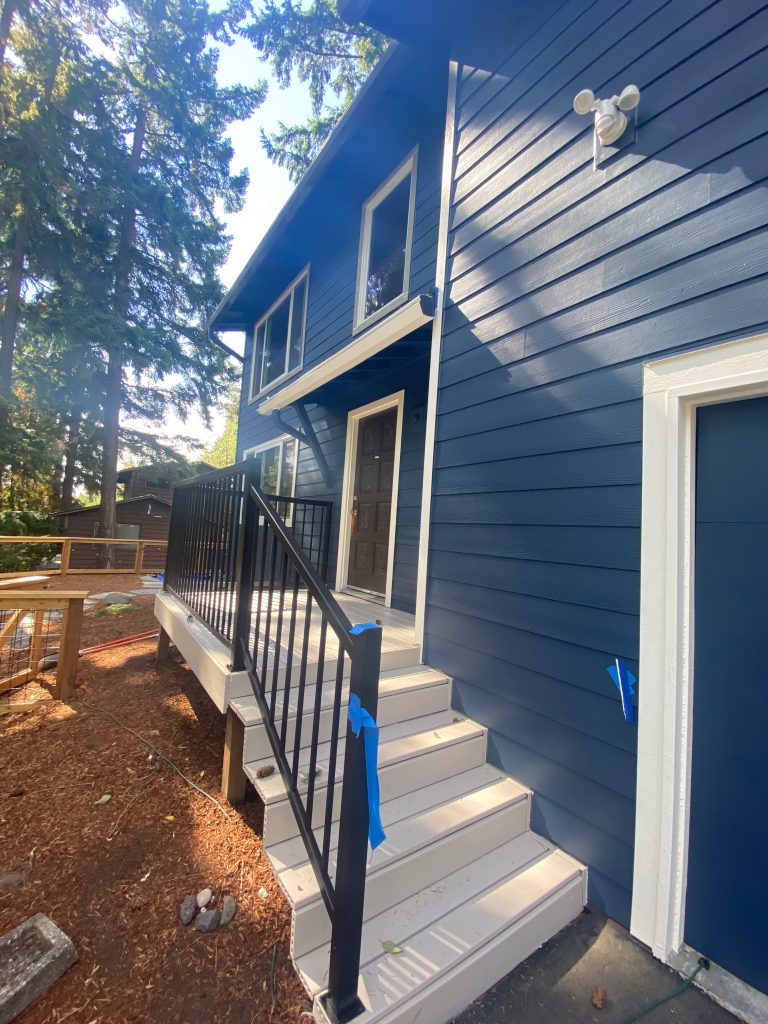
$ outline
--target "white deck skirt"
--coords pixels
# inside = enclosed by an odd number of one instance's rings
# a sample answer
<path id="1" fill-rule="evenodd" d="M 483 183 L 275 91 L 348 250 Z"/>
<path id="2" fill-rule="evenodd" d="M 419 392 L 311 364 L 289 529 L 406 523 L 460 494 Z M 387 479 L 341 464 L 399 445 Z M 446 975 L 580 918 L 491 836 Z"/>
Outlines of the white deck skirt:
<path id="1" fill-rule="evenodd" d="M 251 687 L 245 672 L 233 673 L 230 668 L 231 656 L 228 647 L 192 616 L 181 602 L 169 593 L 159 593 L 155 600 L 155 615 L 196 676 L 218 710 L 225 712 L 231 701 L 251 694 Z M 352 624 L 379 623 L 383 626 L 382 649 L 382 670 L 399 668 L 418 659 L 418 648 L 415 642 L 414 616 L 358 597 L 345 594 L 335 594 L 336 599 Z M 309 680 L 315 679 L 320 656 L 321 630 L 319 614 L 313 603 L 310 625 L 308 652 Z M 291 616 L 292 591 L 284 597 L 283 630 L 279 641 L 278 680 L 282 682 L 288 662 L 288 639 Z M 292 670 L 299 670 L 306 603 L 306 591 L 299 594 L 295 620 L 295 642 L 291 658 Z M 339 644 L 334 633 L 329 627 L 326 631 L 324 651 L 324 679 L 335 675 Z M 269 663 L 271 672 L 274 666 L 275 634 L 279 597 L 273 595 L 269 647 Z M 264 637 L 268 606 L 268 596 L 265 592 L 262 596 L 259 632 Z M 257 614 L 254 606 L 251 639 L 253 643 Z"/>

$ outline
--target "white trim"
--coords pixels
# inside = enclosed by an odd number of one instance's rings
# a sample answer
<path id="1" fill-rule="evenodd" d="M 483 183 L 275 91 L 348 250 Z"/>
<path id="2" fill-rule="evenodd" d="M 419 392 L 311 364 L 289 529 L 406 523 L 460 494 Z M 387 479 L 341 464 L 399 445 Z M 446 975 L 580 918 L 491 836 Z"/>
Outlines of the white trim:
<path id="1" fill-rule="evenodd" d="M 284 465 L 285 451 L 285 445 L 292 442 L 295 446 L 294 471 L 291 494 L 283 497 L 295 497 L 296 481 L 298 473 L 298 458 L 299 454 L 298 447 L 299 441 L 291 435 L 284 433 L 269 440 L 250 447 L 243 450 L 242 458 L 244 460 L 262 452 L 281 446 L 278 480 L 282 479 Z"/>
<path id="2" fill-rule="evenodd" d="M 303 367 L 307 322 L 310 264 L 307 264 L 303 269 L 293 280 L 254 325 L 252 332 L 252 345 L 249 388 L 249 404 L 254 402 L 283 382 L 301 372 Z M 286 363 L 288 362 L 290 351 L 290 342 L 294 308 L 293 294 L 302 281 L 306 282 L 304 297 L 303 320 L 301 342 L 301 353 L 298 365 L 287 370 L 265 387 L 254 393 L 254 382 L 256 370 L 257 344 L 257 337 L 260 327 L 266 323 L 277 308 L 284 302 L 287 297 L 291 296 L 287 328 L 286 345 Z"/>
<path id="3" fill-rule="evenodd" d="M 336 353 L 306 372 L 260 404 L 257 410 L 263 415 L 270 415 L 272 411 L 282 409 L 363 362 L 433 319 L 432 296 L 417 296 Z"/>
<path id="4" fill-rule="evenodd" d="M 693 683 L 693 597 L 696 410 L 698 406 L 768 394 L 768 333 L 747 339 L 715 345 L 649 363 L 644 370 L 644 389 L 639 712 L 636 826 L 631 932 L 666 962 L 683 946 L 688 843 Z"/>
<path id="5" fill-rule="evenodd" d="M 341 592 L 347 586 L 352 507 L 359 426 L 362 420 L 391 408 L 397 408 L 396 436 L 393 469 L 393 476 L 388 544 L 388 558 L 386 584 L 384 596 L 385 606 L 390 608 L 393 583 L 399 477 L 405 391 L 401 390 L 362 407 L 352 410 L 348 414 L 344 469 L 340 513 L 339 542 L 338 546 L 336 590 Z"/>
<path id="6" fill-rule="evenodd" d="M 418 147 L 416 147 L 385 181 L 363 204 L 356 284 L 353 324 L 353 333 L 363 330 L 405 301 L 409 293 L 411 258 L 415 212 L 416 174 Z M 371 243 L 371 228 L 374 210 L 410 175 L 410 183 L 408 215 L 406 229 L 405 254 L 403 276 L 403 289 L 398 295 L 366 317 L 365 312 L 365 303 Z"/>
<path id="7" fill-rule="evenodd" d="M 443 156 L 436 268 L 436 305 L 432 328 L 431 349 L 426 412 L 423 479 L 419 535 L 415 619 L 415 642 L 423 649 L 428 569 L 429 540 L 437 414 L 438 389 L 445 296 L 453 172 L 458 66 L 457 62 L 451 60 L 449 70 Z"/>

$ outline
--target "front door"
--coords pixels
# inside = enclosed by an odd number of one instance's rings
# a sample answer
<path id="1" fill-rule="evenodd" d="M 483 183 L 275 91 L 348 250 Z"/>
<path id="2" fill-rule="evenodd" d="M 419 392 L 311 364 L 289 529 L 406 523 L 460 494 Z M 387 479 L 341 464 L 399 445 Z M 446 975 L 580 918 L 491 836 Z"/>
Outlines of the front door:
<path id="1" fill-rule="evenodd" d="M 354 479 L 348 577 L 348 585 L 383 595 L 386 591 L 395 450 L 397 426 L 397 408 L 363 418 L 359 424 Z"/>
<path id="2" fill-rule="evenodd" d="M 697 468 L 695 542 L 693 737 L 688 869 L 684 936 L 687 944 L 762 992 L 768 992 L 768 956 L 765 933 L 768 916 L 768 874 L 764 868 L 768 841 L 768 659 L 765 648 L 768 634 L 768 397 L 702 407 L 697 414 Z"/>

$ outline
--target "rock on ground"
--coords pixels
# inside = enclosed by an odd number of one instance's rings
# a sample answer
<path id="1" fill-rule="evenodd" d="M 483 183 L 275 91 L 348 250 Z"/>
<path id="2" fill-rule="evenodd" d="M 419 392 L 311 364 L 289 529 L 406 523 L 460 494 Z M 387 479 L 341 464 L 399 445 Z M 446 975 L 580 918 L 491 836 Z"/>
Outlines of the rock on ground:
<path id="1" fill-rule="evenodd" d="M 209 904 L 213 895 L 211 888 L 206 887 L 199 891 L 196 898 L 197 907 L 204 908 Z"/>
<path id="2" fill-rule="evenodd" d="M 181 903 L 179 913 L 179 917 L 182 925 L 188 926 L 194 917 L 197 907 L 195 895 L 186 895 Z"/>
<path id="3" fill-rule="evenodd" d="M 236 913 L 237 906 L 234 896 L 228 895 L 224 897 L 221 909 L 221 915 L 220 926 L 224 927 L 227 925 L 233 920 Z"/>
<path id="4" fill-rule="evenodd" d="M 199 932 L 206 933 L 212 933 L 218 928 L 221 917 L 221 912 L 219 909 L 211 910 L 202 909 L 195 920 L 195 927 Z"/>

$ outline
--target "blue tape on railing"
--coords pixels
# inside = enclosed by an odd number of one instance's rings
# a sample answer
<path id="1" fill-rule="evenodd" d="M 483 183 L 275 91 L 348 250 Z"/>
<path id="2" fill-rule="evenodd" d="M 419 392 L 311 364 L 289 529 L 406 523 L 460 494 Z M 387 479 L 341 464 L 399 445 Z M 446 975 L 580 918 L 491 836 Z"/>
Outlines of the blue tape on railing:
<path id="1" fill-rule="evenodd" d="M 372 623 L 366 623 L 362 624 L 354 625 L 349 631 L 351 635 L 358 635 L 365 631 L 365 630 L 378 628 L 376 624 Z"/>
<path id="2" fill-rule="evenodd" d="M 362 728 L 366 771 L 369 819 L 368 834 L 372 851 L 386 839 L 380 816 L 380 796 L 377 770 L 378 746 L 378 728 L 372 716 L 362 707 L 359 696 L 350 693 L 348 716 L 353 734 L 358 738 Z"/>
<path id="3" fill-rule="evenodd" d="M 607 671 L 620 691 L 623 712 L 626 721 L 630 724 L 634 723 L 634 707 L 631 699 L 635 691 L 636 678 L 629 670 L 624 660 L 620 658 L 616 658 L 613 665 L 607 667 Z"/>

